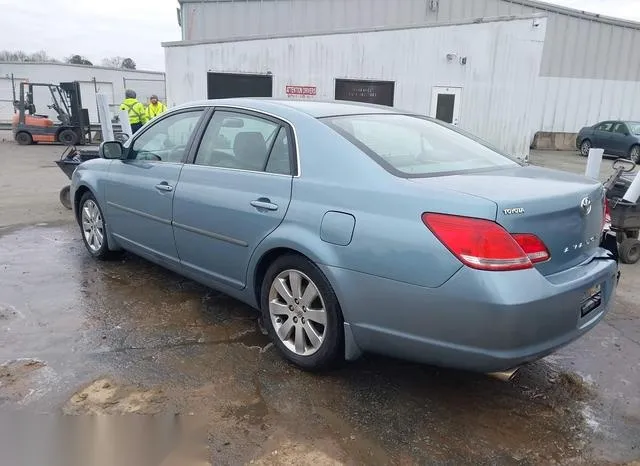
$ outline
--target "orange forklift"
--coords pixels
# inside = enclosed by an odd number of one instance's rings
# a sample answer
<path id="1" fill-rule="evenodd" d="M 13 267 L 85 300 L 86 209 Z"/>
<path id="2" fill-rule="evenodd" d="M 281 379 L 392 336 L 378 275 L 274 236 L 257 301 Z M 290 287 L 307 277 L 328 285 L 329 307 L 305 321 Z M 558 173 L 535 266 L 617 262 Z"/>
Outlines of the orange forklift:
<path id="1" fill-rule="evenodd" d="M 41 142 L 54 143 L 60 143 L 68 146 L 83 145 L 91 141 L 91 134 L 88 110 L 82 108 L 79 81 L 54 84 L 20 82 L 19 98 L 14 101 L 15 113 L 12 120 L 12 128 L 15 140 L 21 145 L 28 145 Z M 37 114 L 34 102 L 34 91 L 36 87 L 46 88 L 51 96 L 51 103 L 46 106 L 56 112 L 58 121 L 54 122 L 48 115 Z"/>

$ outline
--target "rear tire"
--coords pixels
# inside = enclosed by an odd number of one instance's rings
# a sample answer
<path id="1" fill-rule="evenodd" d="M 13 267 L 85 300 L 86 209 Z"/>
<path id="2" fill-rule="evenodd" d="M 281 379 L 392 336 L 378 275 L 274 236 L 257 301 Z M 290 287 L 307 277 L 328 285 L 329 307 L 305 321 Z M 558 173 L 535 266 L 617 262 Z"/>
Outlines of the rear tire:
<path id="1" fill-rule="evenodd" d="M 71 129 L 63 129 L 58 135 L 58 141 L 63 144 L 69 146 L 75 145 L 78 143 L 79 139 L 77 132 Z"/>
<path id="2" fill-rule="evenodd" d="M 638 239 L 628 238 L 623 241 L 619 246 L 619 255 L 622 262 L 626 264 L 633 264 L 637 263 L 640 259 L 640 242 Z"/>
<path id="3" fill-rule="evenodd" d="M 33 144 L 33 139 L 30 133 L 24 132 L 26 131 L 21 131 L 16 134 L 15 137 L 16 142 L 20 145 L 29 145 Z"/>
<path id="4" fill-rule="evenodd" d="M 635 144 L 637 145 L 632 146 L 630 150 L 629 155 L 630 160 L 636 164 L 640 164 L 640 145 Z"/>
<path id="5" fill-rule="evenodd" d="M 320 269 L 314 264 L 301 256 L 292 254 L 280 257 L 271 264 L 266 273 L 261 288 L 261 306 L 263 323 L 272 341 L 285 358 L 302 369 L 310 371 L 318 371 L 331 368 L 344 360 L 344 341 L 343 318 L 337 298 L 330 284 Z"/>

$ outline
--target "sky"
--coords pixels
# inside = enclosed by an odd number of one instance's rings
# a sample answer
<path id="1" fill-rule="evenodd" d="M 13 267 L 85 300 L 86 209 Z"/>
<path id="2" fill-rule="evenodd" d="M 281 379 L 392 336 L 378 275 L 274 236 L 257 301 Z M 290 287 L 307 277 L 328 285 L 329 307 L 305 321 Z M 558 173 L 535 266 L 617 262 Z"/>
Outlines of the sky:
<path id="1" fill-rule="evenodd" d="M 160 42 L 181 40 L 181 33 L 177 21 L 178 0 L 22 0 L 0 0 L 0 49 L 13 50 L 22 50 L 28 53 L 44 50 L 51 56 L 60 59 L 76 54 L 85 56 L 96 65 L 105 57 L 120 56 L 133 58 L 139 69 L 164 71 L 164 52 Z M 640 0 L 547 0 L 548 2 L 614 17 L 640 21 Z"/>

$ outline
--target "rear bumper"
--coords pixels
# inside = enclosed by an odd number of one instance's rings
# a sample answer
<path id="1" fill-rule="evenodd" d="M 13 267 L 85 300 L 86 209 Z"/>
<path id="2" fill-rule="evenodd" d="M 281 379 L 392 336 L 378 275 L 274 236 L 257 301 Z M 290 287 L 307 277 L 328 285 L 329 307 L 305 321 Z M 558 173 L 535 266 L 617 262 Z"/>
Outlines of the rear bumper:
<path id="1" fill-rule="evenodd" d="M 346 320 L 350 324 L 355 342 L 361 350 L 432 364 L 484 372 L 501 371 L 542 358 L 578 338 L 596 325 L 608 312 L 618 281 L 617 261 L 605 258 L 606 251 L 601 249 L 602 257 L 554 275 L 544 276 L 534 269 L 511 272 L 483 272 L 464 267 L 439 288 L 426 288 L 347 270 L 329 267 L 323 268 L 335 286 Z M 581 310 L 586 291 L 598 284 L 602 290 L 601 304 L 583 317 Z"/>

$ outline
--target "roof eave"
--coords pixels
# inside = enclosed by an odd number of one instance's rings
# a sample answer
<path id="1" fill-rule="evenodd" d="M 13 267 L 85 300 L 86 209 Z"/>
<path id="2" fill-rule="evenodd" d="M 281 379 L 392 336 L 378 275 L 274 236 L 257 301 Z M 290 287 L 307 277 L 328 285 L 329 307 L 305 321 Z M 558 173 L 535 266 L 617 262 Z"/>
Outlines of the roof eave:
<path id="1" fill-rule="evenodd" d="M 559 13 L 567 16 L 590 20 L 618 26 L 636 29 L 640 29 L 640 22 L 607 16 L 571 8 L 549 3 L 539 0 L 503 0 L 510 3 L 540 9 L 545 11 Z M 249 0 L 178 0 L 179 4 L 206 3 L 228 3 L 241 1 L 246 2 Z M 278 1 L 276 0 L 252 0 L 255 1 Z"/>
<path id="2" fill-rule="evenodd" d="M 232 37 L 221 39 L 203 39 L 162 42 L 162 47 L 167 48 L 214 44 L 230 43 L 276 39 L 287 39 L 299 37 L 310 37 L 340 35 L 407 30 L 432 29 L 453 26 L 492 23 L 496 22 L 519 21 L 548 17 L 546 12 L 539 12 L 527 15 L 487 17 L 475 19 L 468 19 L 449 22 L 431 23 L 403 26 L 386 26 L 363 28 L 352 28 L 327 31 L 305 32 L 277 34 L 266 34 Z"/>

